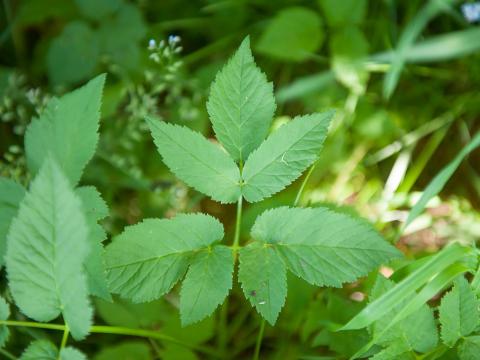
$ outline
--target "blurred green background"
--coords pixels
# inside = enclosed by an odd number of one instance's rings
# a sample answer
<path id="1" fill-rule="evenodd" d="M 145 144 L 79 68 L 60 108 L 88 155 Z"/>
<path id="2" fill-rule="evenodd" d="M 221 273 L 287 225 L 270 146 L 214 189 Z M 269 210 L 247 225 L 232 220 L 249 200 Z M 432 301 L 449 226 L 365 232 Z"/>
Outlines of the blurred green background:
<path id="1" fill-rule="evenodd" d="M 150 0 L 2 0 L 0 14 L 0 174 L 27 184 L 23 146 L 24 127 L 40 113 L 48 100 L 78 86 L 102 71 L 108 74 L 102 109 L 101 138 L 94 161 L 88 166 L 84 182 L 97 186 L 112 210 L 104 224 L 111 236 L 146 217 L 169 217 L 178 212 L 203 211 L 220 218 L 231 235 L 235 208 L 215 203 L 177 181 L 161 162 L 143 119 L 147 115 L 190 127 L 212 137 L 205 106 L 211 80 L 246 35 L 250 35 L 256 61 L 274 84 L 278 104 L 274 128 L 296 115 L 335 108 L 337 112 L 321 157 L 310 178 L 302 200 L 303 205 L 326 205 L 358 213 L 370 220 L 392 242 L 414 201 L 439 170 L 448 163 L 480 128 L 480 25 L 467 21 L 461 9 L 463 2 L 450 0 L 340 0 L 297 1 L 291 0 Z M 285 359 L 313 353 L 348 356 L 365 334 L 334 333 L 328 326 L 348 320 L 361 306 L 362 285 L 355 284 L 339 290 L 318 290 L 292 277 L 286 306 L 275 329 L 268 327 L 264 346 L 273 358 Z M 461 166 L 441 194 L 430 202 L 427 212 L 409 226 L 397 245 L 411 258 L 436 251 L 452 239 L 470 243 L 480 237 L 480 154 L 477 150 Z M 139 306 L 118 302 L 113 305 L 98 303 L 98 319 L 110 324 L 149 327 L 161 326 L 181 338 L 198 344 L 212 342 L 215 332 L 212 318 L 181 331 L 177 313 L 167 309 L 179 305 L 174 293 L 167 300 Z M 239 357 L 253 346 L 259 320 L 240 296 L 233 296 L 230 307 L 231 327 L 226 335 L 234 345 L 232 357 Z M 120 342 L 109 338 L 85 346 L 100 359 L 118 359 L 107 351 L 133 352 L 132 359 L 149 359 L 151 346 L 148 342 L 122 343 L 127 349 L 115 349 Z M 256 215 L 268 207 L 292 203 L 303 178 L 270 200 L 246 207 L 242 232 L 245 240 Z M 194 353 L 173 345 L 159 350 L 163 358 L 197 358 Z"/>

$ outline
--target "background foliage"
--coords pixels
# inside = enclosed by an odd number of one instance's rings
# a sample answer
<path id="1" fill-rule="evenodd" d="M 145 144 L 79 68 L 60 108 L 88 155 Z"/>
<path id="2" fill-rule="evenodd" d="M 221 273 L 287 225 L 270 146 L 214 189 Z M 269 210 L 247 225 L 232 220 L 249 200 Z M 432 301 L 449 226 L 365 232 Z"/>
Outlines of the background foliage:
<path id="1" fill-rule="evenodd" d="M 444 358 L 474 359 L 480 340 L 475 333 L 479 320 L 463 324 L 448 315 L 457 303 L 478 301 L 467 283 L 456 278 L 454 287 L 439 301 L 448 285 L 436 289 L 417 311 L 387 331 L 380 320 L 365 327 L 335 332 L 397 282 L 418 268 L 447 244 L 473 245 L 480 236 L 480 155 L 474 146 L 460 153 L 479 130 L 480 28 L 465 19 L 459 1 L 278 0 L 172 1 L 4 0 L 0 14 L 0 175 L 26 184 L 31 180 L 28 172 L 24 146 L 25 127 L 44 111 L 48 100 L 75 88 L 101 73 L 108 73 L 101 109 L 100 138 L 95 156 L 86 168 L 81 185 L 95 185 L 111 209 L 108 216 L 99 216 L 109 238 L 120 233 L 124 227 L 150 217 L 171 217 L 180 212 L 203 211 L 222 220 L 228 240 L 234 236 L 235 207 L 210 200 L 175 178 L 161 161 L 144 120 L 146 116 L 194 129 L 213 139 L 207 113 L 215 104 L 205 105 L 213 77 L 248 34 L 256 61 L 273 84 L 277 105 L 272 129 L 278 128 L 291 117 L 332 108 L 337 110 L 318 163 L 310 175 L 300 204 L 329 207 L 368 218 L 407 257 L 379 270 L 382 275 L 394 277 L 387 281 L 375 274 L 339 289 L 317 288 L 288 274 L 288 298 L 275 327 L 266 326 L 262 352 L 264 358 L 349 358 L 378 333 L 375 359 L 408 358 L 432 351 L 444 342 Z M 114 304 L 95 297 L 95 323 L 159 330 L 189 347 L 170 342 L 96 334 L 78 346 L 93 359 L 115 359 L 121 354 L 136 359 L 209 358 L 195 349 L 229 344 L 232 359 L 251 355 L 260 323 L 235 283 L 229 302 L 228 328 L 219 328 L 218 314 L 194 325 L 182 328 L 177 310 L 180 300 L 178 288 L 161 300 L 137 305 L 115 298 Z M 262 203 L 249 204 L 244 211 L 241 236 L 247 240 L 256 216 L 269 207 L 292 204 L 304 178 Z M 33 329 L 15 329 L 10 335 L 7 350 L 17 357 L 33 338 L 60 342 L 59 334 Z M 414 219 L 409 211 L 434 178 L 436 186 L 425 192 L 428 196 Z M 75 183 L 79 169 L 72 168 L 67 173 Z M 2 275 L 2 295 L 9 300 L 5 279 Z M 22 314 L 12 307 L 10 318 L 22 319 Z M 8 192 L 12 197 L 24 196 L 12 187 Z M 456 331 L 443 331 L 444 324 L 452 324 Z M 411 319 L 423 319 L 413 331 Z M 447 173 L 439 171 L 454 160 Z M 7 232 L 0 221 L 0 236 Z M 4 307 L 0 304 L 0 315 L 6 318 Z"/>

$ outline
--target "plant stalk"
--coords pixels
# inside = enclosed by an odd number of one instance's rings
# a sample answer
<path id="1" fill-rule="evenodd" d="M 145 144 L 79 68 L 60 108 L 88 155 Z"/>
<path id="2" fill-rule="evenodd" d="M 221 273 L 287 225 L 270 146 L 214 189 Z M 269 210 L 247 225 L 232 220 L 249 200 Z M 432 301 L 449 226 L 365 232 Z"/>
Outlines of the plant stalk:
<path id="1" fill-rule="evenodd" d="M 58 356 L 58 360 L 61 360 L 61 353 L 62 351 L 66 346 L 68 340 L 69 334 L 69 329 L 68 325 L 65 325 L 65 327 L 63 335 L 59 352 Z"/>
<path id="2" fill-rule="evenodd" d="M 95 325 L 90 328 L 90 333 L 98 333 L 134 336 L 155 339 L 176 344 L 190 349 L 199 351 L 211 356 L 218 358 L 220 357 L 218 353 L 206 347 L 202 346 L 189 344 L 178 340 L 168 335 L 163 334 L 157 331 L 122 327 Z M 51 330 L 64 331 L 64 336 L 61 344 L 68 338 L 68 327 L 64 325 L 22 321 L 1 320 L 0 325 L 4 325 L 14 327 L 26 327 L 46 329 Z M 65 336 L 66 332 L 67 336 Z"/>
<path id="3" fill-rule="evenodd" d="M 264 331 L 265 327 L 265 320 L 266 319 L 262 318 L 258 335 L 255 347 L 254 354 L 252 359 L 254 360 L 258 360 L 259 358 L 260 350 L 263 338 Z"/>
<path id="4" fill-rule="evenodd" d="M 310 177 L 314 170 L 317 162 L 313 163 L 303 181 L 296 195 L 293 205 L 294 207 L 298 206 L 299 203 L 304 190 L 307 183 L 310 178 Z M 258 360 L 259 358 L 260 351 L 264 333 L 265 325 L 265 320 L 262 316 L 259 331 L 257 338 L 256 344 L 253 357 L 252 359 L 254 360 Z"/>

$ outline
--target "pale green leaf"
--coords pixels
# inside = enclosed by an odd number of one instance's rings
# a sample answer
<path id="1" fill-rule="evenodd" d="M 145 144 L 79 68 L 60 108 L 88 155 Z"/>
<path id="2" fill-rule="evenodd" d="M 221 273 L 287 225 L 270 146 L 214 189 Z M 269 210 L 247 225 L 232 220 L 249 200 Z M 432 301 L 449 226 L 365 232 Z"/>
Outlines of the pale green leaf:
<path id="1" fill-rule="evenodd" d="M 180 311 L 182 324 L 183 326 L 191 324 L 201 320 L 212 313 L 224 300 L 232 286 L 233 258 L 231 249 L 222 245 L 212 247 L 197 253 L 193 257 L 188 271 L 182 286 L 180 296 Z"/>
<path id="2" fill-rule="evenodd" d="M 172 219 L 148 219 L 139 224 L 127 227 L 106 249 L 107 274 L 110 284 L 111 291 L 135 302 L 141 302 L 150 301 L 158 298 L 170 290 L 185 273 L 189 264 L 191 257 L 200 250 L 223 238 L 223 227 L 219 221 L 210 216 L 202 214 L 181 214 Z"/>
<path id="3" fill-rule="evenodd" d="M 4 257 L 6 249 L 7 237 L 8 231 L 12 220 L 17 214 L 19 205 L 25 194 L 25 190 L 21 185 L 10 179 L 0 177 L 0 269 L 4 263 Z"/>
<path id="4" fill-rule="evenodd" d="M 100 44 L 95 32 L 85 21 L 74 21 L 67 24 L 60 35 L 53 39 L 47 52 L 46 61 L 47 70 L 50 81 L 55 85 L 70 85 L 86 79 L 94 73 L 100 58 Z"/>
<path id="5" fill-rule="evenodd" d="M 324 39 L 323 23 L 321 18 L 318 13 L 307 8 L 301 7 L 290 7 L 280 11 L 270 22 L 265 30 L 261 35 L 256 48 L 261 53 L 281 60 L 290 61 L 302 61 L 307 59 L 319 49 Z"/>
<path id="6" fill-rule="evenodd" d="M 479 302 L 468 282 L 463 276 L 456 280 L 451 291 L 446 294 L 442 299 L 439 309 L 439 318 L 441 326 L 441 333 L 442 341 L 447 345 L 451 347 L 461 338 L 471 334 L 480 323 Z"/>
<path id="7" fill-rule="evenodd" d="M 405 223 L 404 227 L 408 226 L 416 217 L 422 213 L 429 200 L 438 194 L 443 189 L 445 185 L 467 155 L 480 146 L 480 131 L 474 137 L 457 155 L 453 160 L 438 173 L 425 189 L 420 199 L 419 199 L 411 210 Z"/>
<path id="8" fill-rule="evenodd" d="M 473 336 L 464 338 L 460 345 L 458 346 L 457 350 L 460 360 L 477 360 L 480 353 L 480 336 Z"/>
<path id="9" fill-rule="evenodd" d="M 94 356 L 93 360 L 120 360 L 118 359 L 127 360 L 148 360 L 152 359 L 150 352 L 150 347 L 147 343 L 139 341 L 128 341 L 120 344 L 103 348 L 99 353 Z"/>
<path id="10" fill-rule="evenodd" d="M 371 329 L 372 335 L 377 344 L 388 345 L 400 340 L 405 341 L 409 348 L 419 352 L 427 352 L 435 347 L 438 341 L 438 333 L 432 309 L 425 304 L 419 309 L 396 324 L 390 327 L 391 320 L 401 311 L 408 301 L 404 300 L 392 308 L 390 312 L 383 316 L 372 325 Z M 370 301 L 373 301 L 395 286 L 395 282 L 385 279 L 383 276 L 379 275 L 371 293 Z"/>
<path id="11" fill-rule="evenodd" d="M 174 174 L 187 184 L 199 191 L 222 203 L 231 203 L 237 201 L 240 195 L 240 173 L 236 163 L 221 148 L 209 141 L 200 134 L 187 128 L 151 119 L 147 119 L 153 138 L 158 150 L 162 156 L 164 162 Z"/>
<path id="12" fill-rule="evenodd" d="M 21 355 L 20 360 L 57 360 L 58 355 L 58 351 L 55 345 L 49 341 L 45 340 L 35 340 L 29 345 Z"/>
<path id="13" fill-rule="evenodd" d="M 241 284 L 245 296 L 257 310 L 270 324 L 274 325 L 283 306 L 287 295 L 286 268 L 283 261 L 274 247 L 254 242 L 240 250 L 239 280 Z"/>
<path id="14" fill-rule="evenodd" d="M 248 202 L 256 202 L 268 197 L 282 190 L 300 176 L 304 170 L 317 159 L 328 130 L 328 127 L 333 116 L 333 110 L 318 114 L 314 114 L 297 117 L 290 122 L 282 126 L 267 138 L 250 156 L 245 164 L 242 175 L 243 179 L 242 194 Z"/>
<path id="15" fill-rule="evenodd" d="M 242 43 L 237 51 L 217 76 L 211 87 L 211 92 L 207 104 L 207 109 L 216 135 L 218 139 L 236 161 L 244 162 L 252 151 L 257 148 L 267 135 L 276 107 L 273 92 L 273 85 L 267 81 L 266 77 L 255 64 L 250 48 L 250 42 L 248 36 Z"/>
<path id="16" fill-rule="evenodd" d="M 49 322 L 62 313 L 65 321 L 68 325 L 74 338 L 81 339 L 88 333 L 92 319 L 92 310 L 89 303 L 86 279 L 83 273 L 83 265 L 89 251 L 88 230 L 81 203 L 53 158 L 48 158 L 33 181 L 29 190 L 21 203 L 17 217 L 13 221 L 8 235 L 6 260 L 8 277 L 11 291 L 16 303 L 24 314 L 38 321 Z"/>
<path id="17" fill-rule="evenodd" d="M 265 212 L 258 217 L 252 229 L 251 235 L 254 239 L 272 245 L 278 252 L 291 272 L 312 284 L 320 286 L 332 286 L 339 287 L 345 282 L 351 282 L 367 274 L 381 264 L 399 256 L 400 252 L 388 243 L 367 223 L 344 214 L 334 212 L 325 208 L 299 208 L 279 207 Z"/>
<path id="18" fill-rule="evenodd" d="M 3 297 L 0 297 L 0 320 L 5 321 L 3 320 L 7 320 L 10 315 L 10 309 L 8 304 L 4 299 Z M 2 349 L 9 337 L 9 332 L 10 334 L 8 327 L 5 325 L 0 325 L 0 349 L 1 347 Z"/>
<path id="19" fill-rule="evenodd" d="M 108 215 L 108 208 L 98 192 L 94 187 L 89 186 L 87 187 L 81 187 L 76 189 L 77 196 L 81 199 L 84 213 L 86 217 L 89 233 L 88 238 L 90 246 L 90 252 L 85 262 L 85 271 L 87 276 L 88 286 L 90 294 L 97 296 L 111 302 L 111 296 L 108 288 L 108 284 L 106 274 L 104 255 L 104 249 L 102 243 L 106 238 L 106 234 L 103 228 L 97 222 Z"/>
<path id="20" fill-rule="evenodd" d="M 100 115 L 101 95 L 105 80 L 105 75 L 100 75 L 82 87 L 58 99 L 53 98 L 39 118 L 34 119 L 27 129 L 25 136 L 25 146 L 28 168 L 33 175 L 37 173 L 48 154 L 52 154 L 73 185 L 77 184 L 82 174 L 84 168 L 94 155 L 99 137 L 98 132 Z"/>

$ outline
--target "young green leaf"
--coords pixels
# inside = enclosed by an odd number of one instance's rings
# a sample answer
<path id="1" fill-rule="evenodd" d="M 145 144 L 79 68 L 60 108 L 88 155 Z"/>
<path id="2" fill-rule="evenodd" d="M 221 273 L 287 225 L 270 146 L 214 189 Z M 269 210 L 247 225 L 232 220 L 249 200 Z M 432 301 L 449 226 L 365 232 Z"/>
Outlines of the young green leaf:
<path id="1" fill-rule="evenodd" d="M 439 318 L 441 326 L 441 333 L 442 341 L 448 346 L 453 347 L 457 341 L 461 338 L 471 334 L 480 323 L 479 302 L 468 282 L 463 276 L 456 280 L 451 291 L 446 294 L 442 299 L 439 309 Z"/>
<path id="2" fill-rule="evenodd" d="M 3 320 L 7 320 L 10 315 L 10 309 L 8 303 L 2 298 L 4 297 L 0 297 L 0 320 L 5 321 Z M 0 325 L 0 348 L 4 348 L 3 347 L 8 339 L 9 335 L 9 330 L 7 326 L 5 325 Z"/>
<path id="3" fill-rule="evenodd" d="M 20 358 L 20 360 L 83 360 L 87 360 L 86 356 L 78 350 L 72 347 L 67 347 L 63 349 L 59 352 L 55 345 L 49 341 L 45 340 L 34 340 L 23 353 Z"/>
<path id="4" fill-rule="evenodd" d="M 275 248 L 255 242 L 245 247 L 240 250 L 239 278 L 245 296 L 257 310 L 270 324 L 274 325 L 285 302 L 287 294 L 286 266 Z"/>
<path id="5" fill-rule="evenodd" d="M 465 337 L 457 349 L 458 355 L 461 360 L 477 360 L 480 353 L 480 336 L 472 336 L 468 337 Z"/>
<path id="6" fill-rule="evenodd" d="M 246 162 L 242 174 L 243 179 L 242 194 L 248 202 L 256 202 L 268 197 L 282 190 L 300 176 L 303 171 L 317 159 L 328 129 L 329 124 L 333 116 L 333 110 L 327 112 L 297 117 L 289 123 L 284 125 L 267 138 L 250 156 Z"/>
<path id="7" fill-rule="evenodd" d="M 52 157 L 48 157 L 20 205 L 17 217 L 13 221 L 8 235 L 6 260 L 8 280 L 13 297 L 20 310 L 30 317 L 38 321 L 51 321 L 61 313 L 69 327 L 74 339 L 81 339 L 88 333 L 92 318 L 92 310 L 89 302 L 86 281 L 83 271 L 83 265 L 89 250 L 88 237 L 88 228 L 83 214 L 81 202 L 75 194 L 68 181 Z"/>
<path id="8" fill-rule="evenodd" d="M 17 214 L 19 205 L 25 194 L 25 189 L 19 184 L 9 179 L 0 177 L 0 268 L 3 266 L 6 247 L 6 240 L 9 228 L 12 220 Z"/>
<path id="9" fill-rule="evenodd" d="M 232 286 L 233 258 L 231 249 L 225 246 L 221 245 L 206 249 L 195 254 L 192 259 L 190 266 L 182 285 L 180 296 L 180 313 L 183 326 L 191 324 L 201 320 L 212 313 L 224 300 Z"/>
<path id="10" fill-rule="evenodd" d="M 165 163 L 175 175 L 187 184 L 199 191 L 222 203 L 231 203 L 237 201 L 240 195 L 240 171 L 235 163 L 221 148 L 210 142 L 200 134 L 184 127 L 169 124 L 151 119 L 147 119 L 155 144 Z"/>
<path id="11" fill-rule="evenodd" d="M 90 294 L 97 296 L 108 301 L 112 300 L 109 292 L 105 266 L 104 253 L 104 249 L 102 243 L 106 238 L 106 234 L 104 230 L 97 222 L 108 215 L 108 208 L 98 192 L 94 187 L 89 186 L 87 187 L 81 187 L 76 189 L 76 194 L 81 200 L 84 213 L 85 214 L 89 231 L 88 239 L 90 244 L 90 251 L 85 263 L 85 270 L 87 277 L 88 286 Z"/>
<path id="12" fill-rule="evenodd" d="M 139 224 L 128 227 L 106 249 L 107 274 L 112 292 L 116 293 L 135 302 L 144 302 L 156 299 L 168 292 L 185 273 L 192 257 L 197 252 L 205 248 L 224 237 L 223 227 L 219 221 L 210 216 L 202 214 L 181 214 L 172 219 L 148 219 Z"/>
<path id="13" fill-rule="evenodd" d="M 28 126 L 25 136 L 25 148 L 28 167 L 32 174 L 36 174 L 49 153 L 53 155 L 69 180 L 74 185 L 78 183 L 84 168 L 94 155 L 99 136 L 98 132 L 100 113 L 101 97 L 106 75 L 100 75 L 82 87 L 57 99 L 52 99 L 43 113 Z"/>
<path id="14" fill-rule="evenodd" d="M 242 43 L 236 53 L 218 74 L 211 88 L 211 92 L 207 104 L 207 109 L 216 135 L 218 139 L 235 160 L 244 162 L 252 151 L 260 145 L 267 135 L 276 107 L 273 92 L 273 83 L 268 83 L 266 77 L 255 64 L 250 48 L 250 42 L 248 36 Z"/>
<path id="15" fill-rule="evenodd" d="M 345 282 L 351 282 L 371 271 L 379 265 L 399 256 L 400 252 L 388 243 L 367 223 L 353 218 L 344 214 L 334 212 L 324 208 L 299 208 L 279 207 L 265 212 L 258 217 L 252 229 L 252 237 L 256 240 L 272 245 L 281 256 L 290 271 L 312 284 L 320 286 L 340 286 Z"/>

